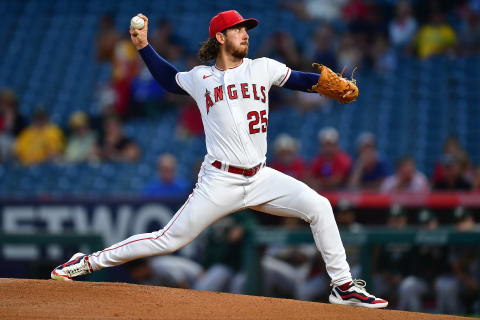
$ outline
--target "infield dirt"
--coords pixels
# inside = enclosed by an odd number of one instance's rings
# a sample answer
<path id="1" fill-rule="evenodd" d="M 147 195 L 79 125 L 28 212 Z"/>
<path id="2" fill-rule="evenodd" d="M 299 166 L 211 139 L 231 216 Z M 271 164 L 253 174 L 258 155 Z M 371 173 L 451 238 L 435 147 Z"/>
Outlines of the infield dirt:
<path id="1" fill-rule="evenodd" d="M 72 282 L 61 282 L 50 280 L 0 279 L 0 319 L 275 319 L 328 319 L 337 320 L 368 319 L 402 320 L 435 319 L 469 319 L 459 317 L 414 313 L 389 310 L 375 310 L 292 300 L 229 294 L 118 283 Z"/>

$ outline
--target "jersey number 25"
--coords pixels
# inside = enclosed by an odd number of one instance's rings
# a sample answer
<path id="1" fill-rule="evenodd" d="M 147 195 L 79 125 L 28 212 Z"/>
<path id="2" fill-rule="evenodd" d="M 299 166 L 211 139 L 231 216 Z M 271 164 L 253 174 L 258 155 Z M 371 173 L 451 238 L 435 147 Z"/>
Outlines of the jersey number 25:
<path id="1" fill-rule="evenodd" d="M 249 125 L 249 130 L 250 134 L 255 134 L 260 132 L 266 132 L 267 130 L 268 120 L 266 116 L 266 110 L 263 110 L 259 112 L 255 111 L 252 111 L 247 114 L 247 120 L 250 120 Z M 257 127 L 257 126 L 261 120 L 261 127 Z"/>

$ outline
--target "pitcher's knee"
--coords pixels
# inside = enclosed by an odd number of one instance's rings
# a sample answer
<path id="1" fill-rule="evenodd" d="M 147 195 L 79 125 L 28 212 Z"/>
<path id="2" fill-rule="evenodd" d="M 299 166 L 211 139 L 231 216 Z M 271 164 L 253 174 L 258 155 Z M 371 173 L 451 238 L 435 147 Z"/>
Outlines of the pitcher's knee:
<path id="1" fill-rule="evenodd" d="M 320 195 L 318 195 L 318 198 L 320 199 L 317 200 L 319 204 L 320 208 L 321 206 L 322 211 L 328 212 L 332 214 L 333 214 L 333 210 L 330 201 L 326 198 Z"/>
<path id="2" fill-rule="evenodd" d="M 155 240 L 157 245 L 157 255 L 161 255 L 168 254 L 172 253 L 182 248 L 187 244 L 190 242 L 186 239 L 179 237 L 174 237 L 170 235 L 166 234 L 160 236 Z"/>
<path id="3" fill-rule="evenodd" d="M 307 211 L 309 214 L 309 219 L 311 224 L 316 224 L 319 220 L 326 221 L 330 220 L 334 223 L 334 219 L 332 207 L 328 199 L 318 194 L 312 196 L 309 202 L 309 207 Z"/>

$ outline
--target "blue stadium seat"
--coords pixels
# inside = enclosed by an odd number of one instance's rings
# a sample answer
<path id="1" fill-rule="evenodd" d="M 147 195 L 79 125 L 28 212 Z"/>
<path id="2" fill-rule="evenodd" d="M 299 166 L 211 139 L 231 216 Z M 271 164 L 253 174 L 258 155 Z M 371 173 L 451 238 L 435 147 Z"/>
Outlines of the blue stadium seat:
<path id="1" fill-rule="evenodd" d="M 207 37 L 208 23 L 213 14 L 225 9 L 235 7 L 246 16 L 254 16 L 261 20 L 261 29 L 252 30 L 251 53 L 255 51 L 267 30 L 285 30 L 297 36 L 295 40 L 304 46 L 316 24 L 299 21 L 290 11 L 276 7 L 275 3 L 251 0 L 240 2 L 232 0 L 218 1 L 113 0 L 99 1 L 94 0 L 76 1 L 60 0 L 50 1 L 33 0 L 0 2 L 0 14 L 4 28 L 0 28 L 0 36 L 3 40 L 0 58 L 0 87 L 12 87 L 20 97 L 20 112 L 28 117 L 40 102 L 51 114 L 51 120 L 66 128 L 70 114 L 75 110 L 82 109 L 91 114 L 98 114 L 99 107 L 95 97 L 98 85 L 107 82 L 111 76 L 112 65 L 98 63 L 94 57 L 94 44 L 99 18 L 102 14 L 111 13 L 119 30 L 127 31 L 130 18 L 139 11 L 149 15 L 152 27 L 164 17 L 174 23 L 180 36 L 187 41 L 188 51 L 196 52 L 199 42 Z M 290 105 L 270 112 L 268 142 L 272 143 L 277 135 L 286 132 L 301 141 L 301 154 L 310 160 L 318 151 L 317 131 L 326 125 L 339 128 L 341 146 L 351 153 L 355 154 L 355 141 L 361 132 L 370 131 L 376 134 L 380 151 L 392 164 L 399 155 L 410 153 L 417 159 L 419 168 L 429 174 L 442 151 L 443 142 L 448 134 L 456 134 L 467 149 L 476 163 L 480 162 L 480 110 L 477 106 L 480 96 L 475 79 L 480 75 L 480 58 L 476 56 L 453 59 L 442 57 L 421 61 L 399 55 L 398 62 L 399 68 L 385 76 L 376 75 L 365 68 L 356 74 L 361 92 L 358 101 L 348 106 L 335 105 L 331 109 L 300 114 Z M 140 144 L 143 152 L 139 164 L 80 164 L 66 165 L 48 164 L 27 168 L 12 164 L 0 164 L 0 192 L 2 196 L 16 196 L 24 194 L 43 194 L 94 196 L 99 193 L 113 195 L 127 193 L 138 193 L 146 183 L 156 175 L 156 161 L 159 154 L 170 151 L 179 158 L 179 173 L 189 178 L 197 161 L 201 160 L 205 152 L 204 138 L 199 138 L 183 141 L 175 137 L 175 130 L 178 120 L 178 110 L 167 112 L 155 121 L 141 120 L 128 123 L 125 133 Z M 273 152 L 270 146 L 268 157 Z"/>

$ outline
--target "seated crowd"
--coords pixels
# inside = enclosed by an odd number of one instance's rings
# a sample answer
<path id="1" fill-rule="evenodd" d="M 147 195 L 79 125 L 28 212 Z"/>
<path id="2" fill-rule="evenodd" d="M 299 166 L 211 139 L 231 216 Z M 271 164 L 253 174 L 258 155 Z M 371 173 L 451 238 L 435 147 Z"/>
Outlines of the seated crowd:
<path id="1" fill-rule="evenodd" d="M 424 61 L 440 55 L 456 58 L 478 54 L 478 17 L 480 13 L 474 1 L 447 2 L 443 1 L 413 2 L 404 0 L 392 3 L 358 0 L 347 0 L 322 3 L 305 1 L 294 4 L 289 1 L 279 1 L 279 9 L 292 11 L 299 19 L 299 23 L 312 24 L 311 36 L 298 39 L 286 31 L 274 31 L 265 37 L 251 57 L 268 56 L 299 70 L 311 71 L 310 61 L 319 61 L 338 71 L 345 65 L 348 74 L 355 66 L 381 74 L 395 70 L 399 56 L 407 56 Z M 124 133 L 123 122 L 133 117 L 154 117 L 160 115 L 173 106 L 179 107 L 176 135 L 181 139 L 203 136 L 203 128 L 198 109 L 192 99 L 169 94 L 155 82 L 127 37 L 116 28 L 113 16 L 105 15 L 99 21 L 95 50 L 96 64 L 110 64 L 112 72 L 107 83 L 100 84 L 98 95 L 99 113 L 91 116 L 79 110 L 70 115 L 67 128 L 63 128 L 49 120 L 48 108 L 38 107 L 32 115 L 30 125 L 19 111 L 19 101 L 14 91 L 0 88 L 0 162 L 13 161 L 28 166 L 50 161 L 67 163 L 78 162 L 138 162 L 143 152 L 138 143 Z M 304 181 L 316 190 L 358 189 L 384 192 L 446 190 L 478 190 L 480 186 L 480 170 L 474 168 L 466 152 L 455 138 L 449 138 L 445 143 L 444 154 L 435 165 L 431 179 L 417 169 L 415 159 L 407 155 L 397 161 L 394 168 L 377 149 L 374 136 L 367 132 L 358 137 L 355 156 L 342 151 L 339 142 L 339 133 L 333 128 L 323 128 L 319 134 L 320 152 L 312 159 L 303 159 L 298 152 L 300 147 L 294 138 L 280 134 L 274 145 L 275 152 L 269 164 L 273 167 Z M 167 20 L 153 21 L 149 41 L 158 52 L 180 70 L 188 70 L 199 63 L 193 52 L 188 50 L 187 39 L 182 38 Z M 269 96 L 271 112 L 290 104 L 301 113 L 331 109 L 331 101 L 320 96 L 304 93 L 294 93 L 273 89 Z"/>
<path id="2" fill-rule="evenodd" d="M 20 163 L 25 166 L 29 166 L 51 161 L 61 163 L 70 163 L 92 161 L 136 162 L 140 158 L 141 150 L 137 143 L 124 134 L 122 121 L 118 116 L 111 114 L 95 120 L 100 124 L 92 128 L 89 117 L 84 111 L 76 111 L 70 117 L 68 123 L 67 134 L 57 125 L 50 121 L 48 112 L 40 105 L 33 113 L 30 125 L 17 110 L 18 105 L 16 95 L 9 89 L 0 90 L 0 162 L 12 161 Z"/>
<path id="3" fill-rule="evenodd" d="M 456 138 L 450 136 L 446 141 L 444 147 L 444 153 L 437 162 L 431 179 L 417 169 L 415 161 L 412 156 L 405 156 L 398 159 L 394 171 L 391 166 L 377 150 L 374 135 L 368 132 L 363 133 L 358 137 L 356 147 L 356 161 L 339 146 L 339 134 L 337 130 L 328 126 L 319 131 L 319 152 L 309 163 L 298 154 L 298 141 L 286 134 L 279 135 L 274 144 L 274 156 L 270 164 L 275 169 L 290 175 L 305 182 L 317 191 L 340 190 L 356 190 L 373 191 L 385 193 L 400 192 L 410 192 L 423 193 L 433 191 L 449 191 L 460 190 L 464 191 L 479 190 L 480 179 L 480 170 L 473 167 L 466 152 L 461 146 Z"/>
<path id="4" fill-rule="evenodd" d="M 346 189 L 385 192 L 419 192 L 459 190 L 480 190 L 480 170 L 474 168 L 467 153 L 456 138 L 450 137 L 445 141 L 443 154 L 434 166 L 431 179 L 417 169 L 414 157 L 406 156 L 398 159 L 394 169 L 377 150 L 375 137 L 370 131 L 360 134 L 356 142 L 356 153 L 353 157 L 342 149 L 339 143 L 339 133 L 335 128 L 325 127 L 318 132 L 319 153 L 311 159 L 304 159 L 299 152 L 299 142 L 294 138 L 286 134 L 279 134 L 273 144 L 273 157 L 269 161 L 269 166 L 305 182 L 316 190 L 322 191 Z M 105 115 L 101 119 L 90 118 L 84 111 L 76 111 L 69 117 L 67 134 L 58 126 L 50 121 L 48 113 L 41 106 L 36 109 L 29 125 L 17 110 L 18 102 L 14 93 L 10 90 L 5 89 L 0 92 L 0 161 L 17 161 L 23 165 L 28 166 L 50 161 L 61 163 L 90 162 L 117 162 L 136 163 L 141 157 L 141 150 L 138 144 L 124 133 L 123 123 L 120 117 L 112 113 Z M 173 155 L 161 155 L 159 163 L 172 163 L 175 168 L 176 160 Z M 177 129 L 177 134 L 185 138 L 185 130 Z M 151 186 L 151 190 L 162 188 Z"/>

